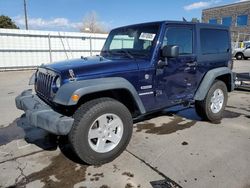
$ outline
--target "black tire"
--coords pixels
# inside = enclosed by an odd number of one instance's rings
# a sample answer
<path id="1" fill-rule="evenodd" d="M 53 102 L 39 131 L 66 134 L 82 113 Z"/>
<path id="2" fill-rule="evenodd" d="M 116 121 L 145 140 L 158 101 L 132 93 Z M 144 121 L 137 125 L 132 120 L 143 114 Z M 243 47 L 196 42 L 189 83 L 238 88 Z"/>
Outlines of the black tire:
<path id="1" fill-rule="evenodd" d="M 74 121 L 73 126 L 69 134 L 69 140 L 71 145 L 73 149 L 80 159 L 86 163 L 94 165 L 98 165 L 106 163 L 111 161 L 120 155 L 125 149 L 130 141 L 133 129 L 133 122 L 131 114 L 127 108 L 120 102 L 110 98 L 98 98 L 100 99 L 95 99 L 85 103 L 85 104 L 81 105 L 74 115 Z M 88 141 L 88 133 L 91 126 L 97 118 L 106 113 L 112 113 L 118 116 L 121 120 L 123 124 L 123 133 L 120 141 L 117 146 L 110 151 L 105 153 L 99 153 L 92 149 Z"/>
<path id="2" fill-rule="evenodd" d="M 221 119 L 222 119 L 226 104 L 227 104 L 228 96 L 227 87 L 224 82 L 223 82 L 219 80 L 215 80 L 215 81 L 211 87 L 210 88 L 204 100 L 202 101 L 195 101 L 195 109 L 198 115 L 202 118 L 206 120 L 208 120 L 214 123 L 219 123 Z M 212 112 L 211 107 L 211 102 L 210 102 L 214 92 L 216 89 L 220 89 L 223 93 L 224 97 L 224 100 L 221 108 L 219 112 L 216 113 Z"/>
<path id="3" fill-rule="evenodd" d="M 244 57 L 243 53 L 237 53 L 235 56 L 236 59 L 238 60 L 242 60 Z"/>

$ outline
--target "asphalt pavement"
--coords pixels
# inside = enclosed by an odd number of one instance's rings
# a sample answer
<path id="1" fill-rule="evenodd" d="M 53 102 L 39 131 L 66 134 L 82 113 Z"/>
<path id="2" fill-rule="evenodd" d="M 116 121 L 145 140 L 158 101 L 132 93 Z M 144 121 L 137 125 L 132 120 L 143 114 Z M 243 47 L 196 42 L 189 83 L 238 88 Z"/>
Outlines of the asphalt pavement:
<path id="1" fill-rule="evenodd" d="M 227 107 L 223 119 L 220 124 L 214 124 L 200 120 L 193 108 L 155 114 L 146 118 L 142 121 L 135 123 L 132 139 L 126 150 L 113 162 L 99 166 L 89 166 L 81 162 L 70 149 L 66 137 L 59 137 L 49 134 L 45 131 L 28 125 L 23 112 L 16 109 L 14 100 L 24 89 L 33 88 L 27 84 L 33 71 L 12 71 L 10 72 L 0 72 L 0 157 L 0 187 L 73 187 L 100 187 L 104 188 L 135 187 L 147 188 L 154 187 L 185 187 L 192 188 L 196 187 L 245 188 L 250 188 L 250 92 L 241 90 L 230 93 Z M 234 72 L 245 72 L 250 71 L 250 61 L 234 61 Z"/>

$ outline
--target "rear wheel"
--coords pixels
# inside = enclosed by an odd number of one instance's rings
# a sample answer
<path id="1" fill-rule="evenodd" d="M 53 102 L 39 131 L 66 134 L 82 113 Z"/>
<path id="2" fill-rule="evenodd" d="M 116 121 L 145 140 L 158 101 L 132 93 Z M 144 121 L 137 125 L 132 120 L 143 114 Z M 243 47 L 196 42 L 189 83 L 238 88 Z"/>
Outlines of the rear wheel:
<path id="1" fill-rule="evenodd" d="M 132 117 L 128 109 L 121 103 L 117 101 L 110 98 L 100 98 L 88 102 L 82 105 L 76 112 L 74 116 L 75 120 L 71 131 L 69 135 L 70 142 L 75 152 L 79 157 L 80 159 L 89 164 L 94 164 L 94 165 L 106 163 L 111 161 L 121 154 L 128 144 L 131 137 L 132 133 L 133 124 Z"/>
<path id="2" fill-rule="evenodd" d="M 242 60 L 244 57 L 245 56 L 241 53 L 237 53 L 235 56 L 237 60 Z"/>
<path id="3" fill-rule="evenodd" d="M 228 97 L 227 88 L 224 82 L 220 81 L 221 80 L 216 80 L 211 87 L 208 92 L 207 95 L 203 101 L 196 101 L 195 104 L 195 108 L 198 115 L 204 119 L 217 123 L 218 122 L 222 119 L 223 114 L 227 101 Z"/>

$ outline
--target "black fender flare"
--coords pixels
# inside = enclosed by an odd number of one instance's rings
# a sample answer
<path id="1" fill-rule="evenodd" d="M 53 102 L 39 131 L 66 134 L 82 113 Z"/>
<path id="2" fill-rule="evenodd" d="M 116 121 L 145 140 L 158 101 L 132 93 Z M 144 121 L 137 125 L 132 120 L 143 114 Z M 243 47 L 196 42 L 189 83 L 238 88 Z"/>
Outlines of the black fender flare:
<path id="1" fill-rule="evenodd" d="M 74 81 L 67 83 L 61 86 L 53 99 L 53 102 L 63 105 L 68 106 L 75 105 L 78 103 L 71 99 L 71 96 L 75 94 L 80 96 L 78 97 L 84 97 L 84 94 L 85 95 L 98 92 L 111 90 L 116 89 L 124 89 L 128 90 L 136 103 L 138 108 L 143 115 L 146 112 L 143 104 L 136 90 L 132 84 L 130 82 L 123 78 L 119 77 L 109 77 L 107 78 L 90 79 L 88 80 Z"/>
<path id="2" fill-rule="evenodd" d="M 194 99 L 195 100 L 201 101 L 202 100 L 206 97 L 208 91 L 212 85 L 214 81 L 217 77 L 229 74 L 230 76 L 230 91 L 233 91 L 234 89 L 234 75 L 232 71 L 227 67 L 219 67 L 221 68 L 216 68 L 211 70 L 207 72 L 202 81 L 200 85 L 195 94 Z"/>

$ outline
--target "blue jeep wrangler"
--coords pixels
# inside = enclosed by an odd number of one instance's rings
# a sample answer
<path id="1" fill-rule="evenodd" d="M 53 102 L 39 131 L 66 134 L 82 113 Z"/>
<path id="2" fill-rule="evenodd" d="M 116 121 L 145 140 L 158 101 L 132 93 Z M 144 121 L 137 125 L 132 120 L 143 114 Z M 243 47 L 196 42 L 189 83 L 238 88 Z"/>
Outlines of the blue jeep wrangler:
<path id="1" fill-rule="evenodd" d="M 89 57 L 39 66 L 33 78 L 36 95 L 30 90 L 25 91 L 16 98 L 16 105 L 18 109 L 24 110 L 30 125 L 44 129 L 56 135 L 67 135 L 74 151 L 80 159 L 90 164 L 102 164 L 110 161 L 117 157 L 126 147 L 131 137 L 133 126 L 133 119 L 177 105 L 190 105 L 194 104 L 198 115 L 207 120 L 214 122 L 220 121 L 228 99 L 228 93 L 234 89 L 232 67 L 230 33 L 228 27 L 216 25 L 169 21 L 139 24 L 118 28 L 111 31 L 99 56 Z"/>

